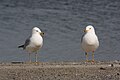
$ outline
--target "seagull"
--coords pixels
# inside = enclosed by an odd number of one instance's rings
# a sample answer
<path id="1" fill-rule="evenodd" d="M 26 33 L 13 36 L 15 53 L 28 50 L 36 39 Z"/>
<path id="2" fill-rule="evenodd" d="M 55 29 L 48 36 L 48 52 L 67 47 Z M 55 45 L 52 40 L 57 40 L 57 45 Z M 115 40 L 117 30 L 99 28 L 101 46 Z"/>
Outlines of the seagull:
<path id="1" fill-rule="evenodd" d="M 23 50 L 26 50 L 29 54 L 29 62 L 31 62 L 31 53 L 35 53 L 35 62 L 37 62 L 37 54 L 38 50 L 42 47 L 43 43 L 43 38 L 42 38 L 44 34 L 42 31 L 41 33 L 41 31 L 38 27 L 34 27 L 32 30 L 32 34 L 31 37 L 27 38 L 24 44 L 17 47 L 19 48 L 23 48 Z"/>
<path id="2" fill-rule="evenodd" d="M 94 54 L 95 50 L 99 47 L 99 41 L 97 35 L 95 34 L 95 30 L 93 26 L 91 25 L 89 25 L 85 28 L 84 32 L 86 33 L 82 36 L 81 41 L 81 45 L 84 52 L 85 50 L 86 60 L 88 63 L 88 52 L 92 52 L 92 60 L 94 63 Z"/>

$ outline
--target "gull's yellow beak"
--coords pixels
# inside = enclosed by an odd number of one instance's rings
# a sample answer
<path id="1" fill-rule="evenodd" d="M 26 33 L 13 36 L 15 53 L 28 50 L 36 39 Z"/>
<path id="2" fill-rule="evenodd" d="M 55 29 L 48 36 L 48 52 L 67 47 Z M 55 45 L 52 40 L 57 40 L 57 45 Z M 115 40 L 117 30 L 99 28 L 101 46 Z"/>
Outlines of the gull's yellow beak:
<path id="1" fill-rule="evenodd" d="M 43 38 L 44 35 L 44 32 L 40 32 L 40 34 Z"/>
<path id="2" fill-rule="evenodd" d="M 86 33 L 90 30 L 84 30 L 85 34 Z"/>

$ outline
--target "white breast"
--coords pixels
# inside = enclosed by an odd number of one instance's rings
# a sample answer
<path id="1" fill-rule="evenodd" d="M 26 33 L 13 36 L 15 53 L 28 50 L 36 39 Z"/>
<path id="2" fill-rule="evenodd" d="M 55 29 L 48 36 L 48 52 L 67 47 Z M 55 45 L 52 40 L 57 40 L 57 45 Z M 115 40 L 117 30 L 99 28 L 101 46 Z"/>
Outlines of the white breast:
<path id="1" fill-rule="evenodd" d="M 26 48 L 27 51 L 30 52 L 36 52 L 37 51 L 42 47 L 43 43 L 43 38 L 39 35 L 32 35 L 32 37 L 30 39 L 30 43 Z"/>
<path id="2" fill-rule="evenodd" d="M 82 42 L 82 47 L 85 52 L 89 52 L 94 51 L 98 48 L 99 44 L 98 38 L 97 38 L 96 34 L 90 33 L 88 33 L 84 35 Z"/>

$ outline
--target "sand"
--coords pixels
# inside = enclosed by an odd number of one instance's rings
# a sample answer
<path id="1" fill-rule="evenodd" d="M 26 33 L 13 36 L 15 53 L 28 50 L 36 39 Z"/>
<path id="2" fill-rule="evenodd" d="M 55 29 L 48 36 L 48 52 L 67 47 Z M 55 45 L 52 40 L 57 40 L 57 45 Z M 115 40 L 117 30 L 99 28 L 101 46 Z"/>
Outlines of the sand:
<path id="1" fill-rule="evenodd" d="M 102 62 L 97 62 L 93 63 L 89 62 L 88 63 L 84 62 L 42 62 L 38 64 L 32 63 L 31 64 L 27 63 L 11 62 L 13 63 L 1 63 L 0 66 L 0 80 L 120 80 L 120 61 L 112 61 L 106 62 L 100 61 Z"/>

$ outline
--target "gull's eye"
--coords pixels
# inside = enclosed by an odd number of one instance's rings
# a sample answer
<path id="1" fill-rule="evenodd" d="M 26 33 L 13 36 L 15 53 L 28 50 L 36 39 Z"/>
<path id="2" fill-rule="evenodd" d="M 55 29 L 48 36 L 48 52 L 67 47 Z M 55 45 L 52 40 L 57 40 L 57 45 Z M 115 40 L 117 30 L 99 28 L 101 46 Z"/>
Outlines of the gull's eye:
<path id="1" fill-rule="evenodd" d="M 38 32 L 38 30 L 35 31 Z"/>

